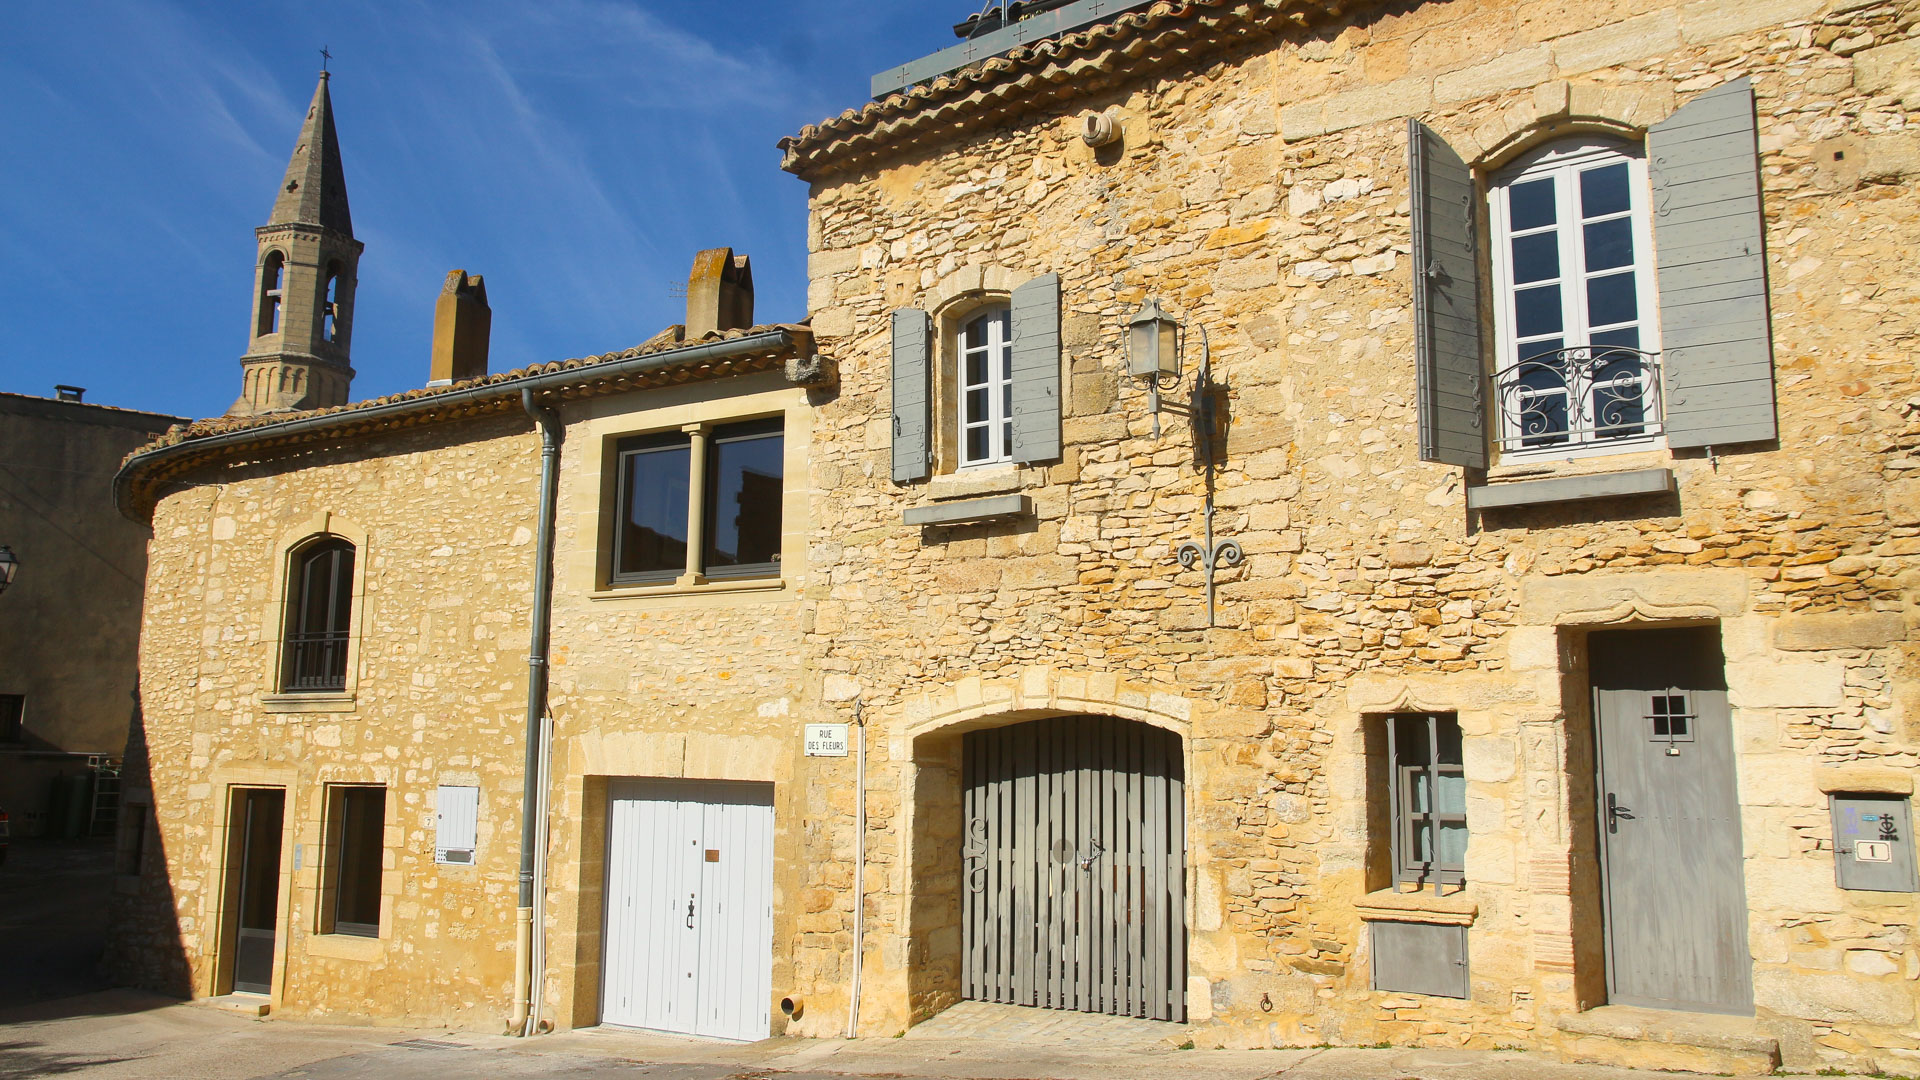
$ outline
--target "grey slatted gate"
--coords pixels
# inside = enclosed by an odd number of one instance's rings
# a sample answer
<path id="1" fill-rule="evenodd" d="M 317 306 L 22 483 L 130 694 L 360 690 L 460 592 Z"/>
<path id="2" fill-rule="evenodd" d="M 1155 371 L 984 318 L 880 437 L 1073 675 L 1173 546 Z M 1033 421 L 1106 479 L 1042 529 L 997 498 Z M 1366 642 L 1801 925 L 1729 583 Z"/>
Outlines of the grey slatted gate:
<path id="1" fill-rule="evenodd" d="M 963 994 L 970 999 L 1184 1022 L 1186 977 L 1184 773 L 1178 736 L 1150 726 L 1117 718 L 1076 716 L 1038 720 L 964 735 Z"/>
<path id="2" fill-rule="evenodd" d="M 1589 639 L 1599 748 L 1599 820 L 1607 929 L 1609 1001 L 1619 1004 L 1752 1015 L 1753 998 L 1742 838 L 1729 705 L 1717 635 L 1711 628 L 1594 633 Z"/>

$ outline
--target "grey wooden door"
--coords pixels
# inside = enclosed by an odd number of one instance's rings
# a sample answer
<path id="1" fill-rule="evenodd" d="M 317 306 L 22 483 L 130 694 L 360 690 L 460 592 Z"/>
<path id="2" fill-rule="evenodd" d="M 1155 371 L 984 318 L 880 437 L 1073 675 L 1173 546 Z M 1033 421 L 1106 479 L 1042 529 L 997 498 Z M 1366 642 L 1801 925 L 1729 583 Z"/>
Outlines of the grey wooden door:
<path id="1" fill-rule="evenodd" d="M 963 994 L 970 999 L 1178 1021 L 1185 1020 L 1184 773 L 1178 736 L 1149 726 L 1112 717 L 1063 717 L 1033 721 L 964 736 Z"/>
<path id="2" fill-rule="evenodd" d="M 232 987 L 235 991 L 262 994 L 271 993 L 276 939 L 284 809 L 283 789 L 241 789 L 236 795 L 230 828 L 239 830 L 232 849 L 237 857 L 228 865 L 238 875 L 234 912 Z"/>
<path id="3" fill-rule="evenodd" d="M 1752 988 L 1740 821 L 1729 707 L 1714 636 L 1710 664 L 1698 631 L 1647 631 L 1604 643 L 1595 649 L 1594 691 L 1600 774 L 1598 815 L 1607 929 L 1609 1000 L 1620 1004 L 1741 1014 L 1752 1013 Z"/>

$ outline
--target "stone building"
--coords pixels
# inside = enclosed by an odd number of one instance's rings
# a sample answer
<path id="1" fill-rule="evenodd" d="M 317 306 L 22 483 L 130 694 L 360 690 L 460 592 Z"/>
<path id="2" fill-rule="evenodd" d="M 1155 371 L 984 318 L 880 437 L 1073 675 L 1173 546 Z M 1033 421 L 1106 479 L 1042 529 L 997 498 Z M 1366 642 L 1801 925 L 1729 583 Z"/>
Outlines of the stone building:
<path id="1" fill-rule="evenodd" d="M 14 835 L 85 836 L 114 825 L 115 769 L 126 743 L 133 702 L 147 530 L 115 513 L 105 485 L 125 455 L 184 419 L 83 401 L 83 388 L 62 386 L 53 398 L 0 393 L 0 540 L 21 562 L 17 578 L 0 603 L 0 756 L 0 804 L 9 814 Z"/>
<path id="2" fill-rule="evenodd" d="M 144 880 L 143 958 L 170 944 L 196 995 L 256 988 L 277 1012 L 471 1025 L 616 1023 L 724 1036 L 894 1034 L 967 998 L 1179 1020 L 1199 1045 L 1413 1044 L 1542 1047 L 1574 1058 L 1732 1072 L 1827 1065 L 1914 1071 L 1920 964 L 1909 804 L 1920 747 L 1909 608 L 1920 523 L 1916 281 L 1913 2 L 1565 5 L 1081 0 L 875 77 L 876 101 L 785 140 L 785 167 L 810 183 L 810 325 L 750 328 L 751 271 L 724 250 L 696 261 L 687 323 L 629 352 L 487 376 L 436 356 L 430 389 L 332 409 L 206 422 L 132 457 L 119 478 L 123 507 L 155 528 L 142 666 L 163 857 Z"/>

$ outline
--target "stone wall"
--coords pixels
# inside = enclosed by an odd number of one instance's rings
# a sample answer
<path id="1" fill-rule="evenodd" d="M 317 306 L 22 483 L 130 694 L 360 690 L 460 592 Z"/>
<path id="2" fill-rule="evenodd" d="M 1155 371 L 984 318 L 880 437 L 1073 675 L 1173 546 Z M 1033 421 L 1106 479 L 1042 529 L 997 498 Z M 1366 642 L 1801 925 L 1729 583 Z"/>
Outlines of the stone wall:
<path id="1" fill-rule="evenodd" d="M 1362 13 L 1305 37 L 1254 42 L 864 170 L 814 181 L 809 228 L 812 324 L 841 368 L 842 392 L 819 411 L 812 486 L 835 495 L 819 504 L 806 657 L 823 676 L 822 715 L 841 714 L 857 690 L 874 721 L 868 959 L 863 1031 L 896 1031 L 947 1000 L 912 983 L 924 959 L 909 913 L 927 867 L 959 860 L 915 851 L 916 700 L 1032 679 L 1111 679 L 1177 700 L 1188 713 L 1194 1007 L 1205 1043 L 1549 1044 L 1558 1017 L 1605 1000 L 1595 910 L 1583 635 L 1595 626 L 1708 620 L 1722 627 L 1736 717 L 1759 1006 L 1797 1058 L 1916 1067 L 1914 899 L 1838 892 L 1815 765 L 1869 762 L 1909 772 L 1920 760 L 1909 607 L 1920 512 L 1906 478 L 1917 431 L 1912 347 L 1920 324 L 1911 272 L 1916 101 L 1903 83 L 1916 5 L 1648 3 L 1602 6 L 1454 2 Z M 1482 165 L 1503 161 L 1542 135 L 1594 126 L 1641 130 L 1698 92 L 1740 74 L 1755 80 L 1762 143 L 1780 442 L 1701 455 L 1660 452 L 1532 467 L 1554 474 L 1631 467 L 1673 468 L 1678 495 L 1468 514 L 1461 470 L 1416 460 L 1405 122 L 1416 115 Z M 1062 275 L 1067 451 L 1059 464 L 900 486 L 889 480 L 889 312 L 904 305 L 936 309 L 1051 271 Z M 1402 708 L 1457 710 L 1467 731 L 1474 996 L 1465 1002 L 1372 992 L 1358 913 L 1370 843 L 1358 791 L 1365 718 Z M 1199 571 L 1180 571 L 1172 550 L 1201 531 L 1202 483 L 1184 421 L 1153 440 L 1143 392 L 1124 380 L 1124 321 L 1149 294 L 1207 333 L 1232 414 L 1214 525 L 1249 557 L 1221 575 L 1217 626 L 1206 627 Z M 906 507 L 999 490 L 1031 495 L 1034 517 L 1008 524 L 916 529 L 900 524 Z M 1123 145 L 1094 151 L 1076 138 L 1084 109 L 1115 109 Z M 802 952 L 797 968 L 829 984 L 836 937 Z"/>
<path id="2" fill-rule="evenodd" d="M 170 928 L 196 997 L 226 990 L 221 971 L 229 797 L 234 784 L 285 788 L 286 804 L 273 1010 L 287 1016 L 498 1029 L 511 999 L 514 897 L 518 860 L 526 669 L 539 446 L 524 420 L 494 420 L 391 436 L 374 449 L 326 449 L 286 462 L 233 467 L 211 482 L 169 494 L 156 508 L 142 649 L 142 683 L 158 849 L 147 856 L 146 899 L 171 899 L 178 928 L 137 921 L 115 931 L 147 946 L 122 950 L 143 982 L 160 981 Z M 356 643 L 346 695 L 276 695 L 284 560 L 291 545 L 319 532 L 345 536 L 356 543 Z M 322 829 L 327 784 L 378 783 L 388 788 L 380 937 L 322 933 Z M 479 844 L 472 866 L 435 864 L 435 791 L 442 782 L 480 787 Z"/>

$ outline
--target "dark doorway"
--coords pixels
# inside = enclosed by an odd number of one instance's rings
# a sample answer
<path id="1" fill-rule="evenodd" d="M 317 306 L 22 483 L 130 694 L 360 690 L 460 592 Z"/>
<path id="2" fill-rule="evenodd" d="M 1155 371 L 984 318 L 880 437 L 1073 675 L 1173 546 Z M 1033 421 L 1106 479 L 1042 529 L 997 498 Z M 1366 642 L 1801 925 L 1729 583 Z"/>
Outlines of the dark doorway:
<path id="1" fill-rule="evenodd" d="M 1184 917 L 1184 773 L 1179 738 L 1171 732 L 1119 718 L 1075 716 L 1038 720 L 964 735 L 963 994 L 969 999 L 1177 1021 L 1185 1020 L 1186 936 Z"/>
<path id="2" fill-rule="evenodd" d="M 271 993 L 276 939 L 284 810 L 284 789 L 274 788 L 243 788 L 235 791 L 230 822 L 229 872 L 235 876 L 232 897 L 232 990 L 239 992 L 266 994 Z"/>
<path id="3" fill-rule="evenodd" d="M 1751 1015 L 1753 1006 L 1740 818 L 1730 713 L 1718 630 L 1707 628 L 1596 632 L 1589 637 L 1598 755 L 1598 821 L 1607 939 L 1609 1000 L 1619 1004 Z"/>

